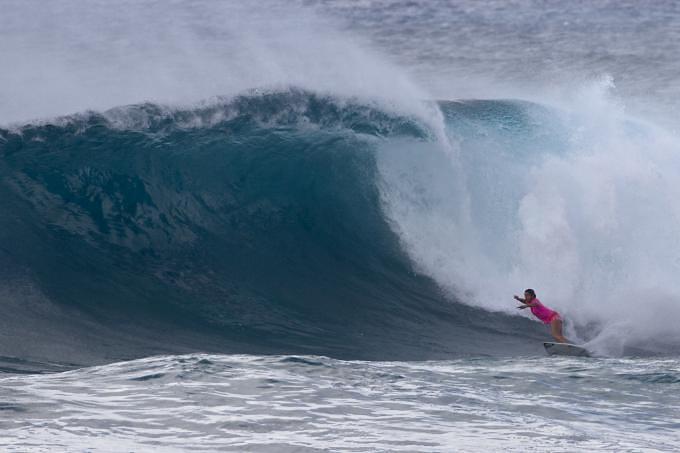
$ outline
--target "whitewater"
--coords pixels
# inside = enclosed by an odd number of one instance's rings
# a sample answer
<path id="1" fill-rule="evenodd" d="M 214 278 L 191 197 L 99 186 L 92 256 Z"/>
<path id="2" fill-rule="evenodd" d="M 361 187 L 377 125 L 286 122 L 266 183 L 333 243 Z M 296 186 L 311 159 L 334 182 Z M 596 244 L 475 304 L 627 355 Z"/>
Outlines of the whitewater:
<path id="1" fill-rule="evenodd" d="M 254 6 L 233 2 L 49 2 L 3 0 L 0 45 L 0 443 L 4 451 L 673 451 L 679 440 L 680 322 L 680 142 L 677 133 L 679 7 L 673 2 L 474 2 L 375 0 L 266 1 Z M 529 287 L 565 318 L 565 336 L 591 350 L 593 358 L 548 358 L 541 343 L 550 340 L 548 328 L 517 309 L 511 297 Z"/>

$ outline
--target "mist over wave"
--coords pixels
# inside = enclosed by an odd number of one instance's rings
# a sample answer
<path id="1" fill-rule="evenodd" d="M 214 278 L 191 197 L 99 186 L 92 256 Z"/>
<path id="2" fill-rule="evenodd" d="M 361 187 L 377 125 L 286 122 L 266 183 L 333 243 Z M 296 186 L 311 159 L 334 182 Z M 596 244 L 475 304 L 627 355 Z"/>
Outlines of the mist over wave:
<path id="1" fill-rule="evenodd" d="M 101 110 L 146 101 L 188 106 L 212 96 L 233 96 L 254 88 L 285 89 L 290 86 L 342 96 L 358 96 L 382 101 L 393 110 L 419 111 L 427 94 L 402 71 L 377 52 L 358 36 L 339 31 L 337 20 L 295 3 L 270 1 L 247 5 L 236 2 L 197 2 L 127 1 L 112 3 L 99 0 L 86 3 L 71 1 L 9 1 L 5 2 L 0 34 L 4 44 L 0 49 L 0 61 L 11 70 L 0 73 L 0 125 L 68 114 L 89 109 Z"/>

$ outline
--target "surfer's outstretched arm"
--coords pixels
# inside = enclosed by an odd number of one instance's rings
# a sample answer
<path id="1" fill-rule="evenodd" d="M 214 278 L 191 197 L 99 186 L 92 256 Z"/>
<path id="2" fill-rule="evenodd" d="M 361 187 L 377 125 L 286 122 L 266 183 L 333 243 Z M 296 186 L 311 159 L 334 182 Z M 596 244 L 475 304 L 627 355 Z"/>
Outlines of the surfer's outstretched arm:
<path id="1" fill-rule="evenodd" d="M 528 302 L 526 302 L 526 299 L 520 297 L 516 295 L 515 294 L 514 299 L 518 301 L 523 305 L 521 305 L 516 308 L 521 309 L 523 309 L 531 307 L 536 305 L 536 303 Z"/>

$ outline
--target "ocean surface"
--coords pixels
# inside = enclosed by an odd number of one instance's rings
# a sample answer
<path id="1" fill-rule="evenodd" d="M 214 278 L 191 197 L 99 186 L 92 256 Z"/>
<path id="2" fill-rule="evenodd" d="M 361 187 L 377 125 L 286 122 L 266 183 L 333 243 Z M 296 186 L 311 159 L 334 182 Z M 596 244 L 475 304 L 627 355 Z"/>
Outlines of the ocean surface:
<path id="1" fill-rule="evenodd" d="M 0 446 L 6 451 L 674 451 L 680 439 L 680 161 L 677 115 L 680 98 L 680 5 L 661 1 L 495 1 L 307 0 L 258 2 L 62 1 L 0 0 L 0 303 Z M 547 358 L 541 342 L 550 340 L 549 328 L 516 309 L 512 297 L 530 287 L 565 319 L 565 336 L 591 350 L 592 358 Z"/>
<path id="2" fill-rule="evenodd" d="M 270 452 L 313 451 L 418 451 L 439 452 L 462 451 L 557 451 L 675 451 L 679 440 L 680 368 L 676 359 L 589 359 L 528 357 L 425 361 L 345 361 L 316 356 L 192 355 L 160 356 L 58 373 L 1 377 L 3 396 L 2 410 L 7 415 L 0 438 L 7 451 L 266 451 Z"/>

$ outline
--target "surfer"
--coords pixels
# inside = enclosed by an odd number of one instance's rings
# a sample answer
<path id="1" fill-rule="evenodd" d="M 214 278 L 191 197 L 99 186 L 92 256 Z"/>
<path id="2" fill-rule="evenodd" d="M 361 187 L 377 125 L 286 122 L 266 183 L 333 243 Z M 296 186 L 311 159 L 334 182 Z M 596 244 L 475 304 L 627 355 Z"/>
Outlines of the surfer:
<path id="1" fill-rule="evenodd" d="M 537 297 L 533 289 L 527 289 L 524 293 L 524 299 L 516 295 L 513 298 L 523 304 L 517 307 L 519 309 L 531 308 L 531 312 L 540 320 L 545 324 L 550 324 L 552 336 L 560 343 L 569 343 L 562 333 L 562 320 L 559 313 L 543 305 Z"/>

